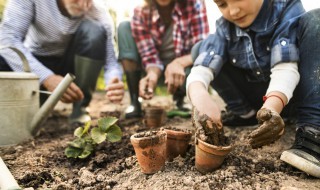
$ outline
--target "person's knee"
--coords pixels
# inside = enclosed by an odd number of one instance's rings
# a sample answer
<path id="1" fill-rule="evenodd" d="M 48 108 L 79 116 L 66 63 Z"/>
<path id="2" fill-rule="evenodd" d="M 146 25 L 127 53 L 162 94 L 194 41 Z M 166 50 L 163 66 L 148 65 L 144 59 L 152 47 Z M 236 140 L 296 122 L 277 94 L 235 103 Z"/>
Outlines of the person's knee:
<path id="1" fill-rule="evenodd" d="M 136 64 L 140 64 L 141 63 L 141 59 L 137 48 L 136 43 L 132 35 L 130 23 L 129 21 L 124 21 L 120 23 L 118 27 L 118 42 L 119 54 L 118 58 L 122 63 L 124 59 L 125 60 L 129 60 L 138 63 Z"/>
<path id="2" fill-rule="evenodd" d="M 100 48 L 102 45 L 102 48 L 104 48 L 106 43 L 107 38 L 112 36 L 106 36 L 106 30 L 102 24 L 96 21 L 88 20 L 86 20 L 82 22 L 77 31 L 79 36 L 87 46 L 91 46 L 91 48 Z"/>
<path id="3" fill-rule="evenodd" d="M 130 21 L 124 21 L 120 23 L 118 27 L 118 38 L 119 40 L 124 38 L 123 37 L 123 36 L 132 35 L 131 32 L 131 30 Z"/>

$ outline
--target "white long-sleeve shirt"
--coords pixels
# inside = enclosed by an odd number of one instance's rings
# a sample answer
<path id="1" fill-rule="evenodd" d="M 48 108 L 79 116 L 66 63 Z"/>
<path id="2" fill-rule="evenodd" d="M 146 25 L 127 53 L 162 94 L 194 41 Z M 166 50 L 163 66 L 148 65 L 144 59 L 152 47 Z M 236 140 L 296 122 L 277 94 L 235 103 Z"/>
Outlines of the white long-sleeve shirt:
<path id="1" fill-rule="evenodd" d="M 3 20 L 0 26 L 0 46 L 5 47 L 15 47 L 24 53 L 29 63 L 32 72 L 39 76 L 41 83 L 48 77 L 54 73 L 47 68 L 34 57 L 33 54 L 39 56 L 63 56 L 64 53 L 73 35 L 79 26 L 83 18 L 72 19 L 65 16 L 60 12 L 57 2 L 57 0 L 9 0 L 5 10 Z M 122 71 L 120 66 L 117 61 L 114 49 L 114 40 L 113 23 L 109 14 L 98 1 L 93 1 L 93 5 L 89 12 L 85 15 L 85 19 L 92 19 L 101 22 L 105 28 L 107 38 L 106 49 L 106 57 L 104 69 L 105 73 L 104 77 L 106 84 L 113 77 L 117 77 L 121 80 Z M 7 62 L 13 70 L 19 72 L 23 71 L 22 61 L 17 55 L 16 53 L 9 49 L 1 49 L 0 54 Z"/>

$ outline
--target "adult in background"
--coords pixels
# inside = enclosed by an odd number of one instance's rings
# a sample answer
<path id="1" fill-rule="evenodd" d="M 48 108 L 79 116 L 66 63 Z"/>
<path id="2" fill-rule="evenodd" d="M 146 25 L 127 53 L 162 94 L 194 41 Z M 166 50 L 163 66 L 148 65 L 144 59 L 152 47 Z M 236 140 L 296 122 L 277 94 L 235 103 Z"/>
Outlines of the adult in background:
<path id="1" fill-rule="evenodd" d="M 0 45 L 3 47 L 13 47 L 21 51 L 27 59 L 30 65 L 32 72 L 39 76 L 42 87 L 49 91 L 53 91 L 68 72 L 74 73 L 76 77 L 75 82 L 71 84 L 60 100 L 66 103 L 73 103 L 73 108 L 72 113 L 69 117 L 69 122 L 72 123 L 78 122 L 83 123 L 91 119 L 86 109 L 92 98 L 92 93 L 95 89 L 96 82 L 102 66 L 105 72 L 104 77 L 107 88 L 107 97 L 114 102 L 118 102 L 122 100 L 123 94 L 122 72 L 121 67 L 117 62 L 115 55 L 113 42 L 114 36 L 113 31 L 113 24 L 110 15 L 98 1 L 88 0 L 54 0 L 48 1 L 26 0 L 11 0 L 7 3 L 0 29 Z M 0 49 L 0 71 L 12 71 L 19 72 L 23 71 L 23 67 L 22 62 L 15 52 L 8 48 Z"/>
<path id="2" fill-rule="evenodd" d="M 160 76 L 164 73 L 164 81 L 167 87 L 168 92 L 172 94 L 177 106 L 181 110 L 186 110 L 183 106 L 183 102 L 185 95 L 185 79 L 193 62 L 190 52 L 193 45 L 207 36 L 209 30 L 204 2 L 201 0 L 145 0 L 143 5 L 135 7 L 134 14 L 131 22 L 123 22 L 118 26 L 119 57 L 125 71 L 130 94 L 131 104 L 126 110 L 126 118 L 141 117 L 141 106 L 138 100 L 139 96 L 147 100 L 152 98 Z M 144 69 L 146 75 L 141 77 Z"/>

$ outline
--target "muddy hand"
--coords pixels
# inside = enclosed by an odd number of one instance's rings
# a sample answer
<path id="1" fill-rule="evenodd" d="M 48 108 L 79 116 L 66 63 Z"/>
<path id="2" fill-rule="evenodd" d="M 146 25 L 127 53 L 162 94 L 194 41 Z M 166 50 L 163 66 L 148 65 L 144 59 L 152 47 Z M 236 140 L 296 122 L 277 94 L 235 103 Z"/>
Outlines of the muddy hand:
<path id="1" fill-rule="evenodd" d="M 261 124 L 258 129 L 254 130 L 250 135 L 249 133 L 249 142 L 253 149 L 254 148 L 258 148 L 262 146 L 270 144 L 279 139 L 284 133 L 284 127 L 285 125 L 281 117 L 277 112 L 264 108 L 263 108 L 259 110 L 257 114 L 257 118 L 260 124 Z"/>

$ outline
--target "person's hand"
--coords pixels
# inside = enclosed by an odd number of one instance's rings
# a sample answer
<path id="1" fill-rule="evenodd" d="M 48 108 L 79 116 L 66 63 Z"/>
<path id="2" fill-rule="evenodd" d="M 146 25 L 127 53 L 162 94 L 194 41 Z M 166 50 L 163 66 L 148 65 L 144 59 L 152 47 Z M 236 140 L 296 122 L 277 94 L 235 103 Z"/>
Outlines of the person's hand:
<path id="1" fill-rule="evenodd" d="M 147 75 L 139 81 L 139 96 L 143 98 L 143 99 L 150 100 L 154 95 L 154 89 L 155 89 L 159 78 L 161 74 L 161 70 L 159 68 L 155 68 L 155 67 L 153 68 L 149 68 L 147 71 Z"/>
<path id="2" fill-rule="evenodd" d="M 66 90 L 65 92 L 60 99 L 62 102 L 67 103 L 71 103 L 82 100 L 84 96 L 81 90 L 76 84 L 72 82 Z M 43 85 L 48 91 L 53 92 L 59 84 L 63 79 L 63 77 L 59 75 L 52 75 L 50 76 L 44 80 Z"/>
<path id="3" fill-rule="evenodd" d="M 114 103 L 120 103 L 122 101 L 124 94 L 124 86 L 123 82 L 116 77 L 111 79 L 105 90 L 107 91 L 106 95 L 109 100 Z"/>
<path id="4" fill-rule="evenodd" d="M 285 125 L 283 120 L 280 115 L 276 112 L 265 108 L 263 108 L 259 110 L 257 114 L 257 118 L 260 124 L 259 128 L 258 128 L 249 134 L 249 142 L 253 149 L 254 148 L 258 148 L 262 146 L 270 144 L 279 139 L 284 133 L 284 127 Z"/>
<path id="5" fill-rule="evenodd" d="M 167 85 L 167 89 L 169 93 L 174 94 L 179 87 L 183 85 L 185 78 L 185 74 L 184 67 L 176 60 L 173 61 L 167 65 L 165 72 L 165 84 Z"/>
<path id="6" fill-rule="evenodd" d="M 221 120 L 221 110 L 217 103 L 213 100 L 208 91 L 201 82 L 194 82 L 189 85 L 188 91 L 189 97 L 192 103 L 192 104 L 198 111 L 200 115 L 205 115 L 209 116 L 212 120 L 212 121 L 217 123 L 222 121 Z"/>

